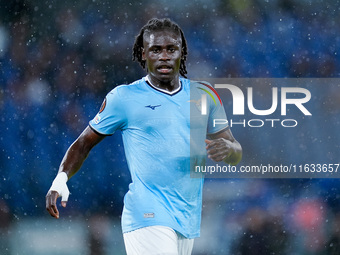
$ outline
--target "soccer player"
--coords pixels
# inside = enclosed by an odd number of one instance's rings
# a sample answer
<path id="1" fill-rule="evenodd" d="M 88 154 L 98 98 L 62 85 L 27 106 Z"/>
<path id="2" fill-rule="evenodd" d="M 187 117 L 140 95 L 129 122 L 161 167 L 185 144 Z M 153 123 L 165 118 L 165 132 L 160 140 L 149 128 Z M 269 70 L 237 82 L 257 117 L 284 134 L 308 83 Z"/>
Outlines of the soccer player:
<path id="1" fill-rule="evenodd" d="M 208 88 L 204 84 L 185 79 L 186 69 L 187 43 L 181 28 L 169 19 L 151 19 L 141 30 L 135 41 L 133 49 L 133 59 L 138 61 L 147 71 L 147 75 L 131 84 L 118 86 L 107 95 L 97 115 L 90 121 L 89 125 L 68 149 L 60 165 L 59 172 L 46 196 L 46 207 L 52 217 L 59 218 L 59 212 L 56 205 L 57 197 L 62 196 L 62 206 L 65 207 L 69 194 L 66 182 L 78 171 L 92 148 L 106 137 L 118 130 L 122 131 L 125 152 L 132 180 L 125 198 L 122 216 L 122 228 L 127 254 L 157 254 L 186 255 L 191 254 L 194 240 L 200 233 L 203 178 L 190 178 L 190 166 L 205 163 L 206 156 L 215 161 L 224 161 L 230 164 L 236 164 L 241 160 L 242 150 L 240 145 L 233 136 L 227 124 L 216 128 L 212 124 L 213 118 L 226 119 L 223 106 L 215 103 L 210 97 L 206 97 L 207 114 L 201 114 L 202 94 L 206 93 L 201 87 Z"/>

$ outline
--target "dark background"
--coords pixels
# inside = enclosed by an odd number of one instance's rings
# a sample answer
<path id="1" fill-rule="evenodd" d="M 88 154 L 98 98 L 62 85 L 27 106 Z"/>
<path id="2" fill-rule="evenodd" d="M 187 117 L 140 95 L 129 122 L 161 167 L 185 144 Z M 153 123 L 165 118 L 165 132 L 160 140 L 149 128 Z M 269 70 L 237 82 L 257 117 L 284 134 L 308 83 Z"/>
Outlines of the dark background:
<path id="1" fill-rule="evenodd" d="M 97 112 L 105 95 L 117 85 L 131 82 L 145 75 L 138 63 L 132 62 L 132 46 L 140 28 L 152 17 L 169 17 L 180 25 L 188 41 L 189 54 L 187 64 L 188 78 L 339 78 L 340 57 L 339 1 L 254 0 L 210 1 L 111 1 L 50 1 L 0 0 L 0 7 L 0 189 L 0 217 L 3 254 L 10 254 L 10 249 L 15 250 L 12 239 L 20 235 L 18 228 L 27 223 L 40 229 L 46 228 L 44 221 L 49 217 L 45 209 L 44 197 L 55 176 L 64 153 Z M 206 183 L 203 213 L 202 239 L 196 243 L 195 254 L 250 254 L 328 254 L 339 251 L 339 181 L 335 179 L 208 179 Z M 311 125 L 306 125 L 301 133 L 291 133 L 288 137 L 277 130 L 274 138 L 262 139 L 261 130 L 233 128 L 233 133 L 243 146 L 244 154 L 243 165 L 261 162 L 263 148 L 272 149 L 274 159 L 273 163 L 299 162 L 298 153 L 302 153 L 305 163 L 339 162 L 339 131 L 340 98 L 338 83 L 332 85 L 318 86 L 313 90 L 313 96 L 322 95 L 320 104 Z M 68 184 L 71 194 L 67 209 L 62 209 L 62 217 L 67 215 L 70 224 L 80 218 L 85 226 L 93 215 L 119 223 L 123 200 L 130 179 L 119 132 L 95 147 L 79 172 Z M 100 237 L 87 246 L 89 251 L 105 245 Z M 286 151 L 275 151 L 275 144 L 280 144 Z M 324 123 L 323 114 L 328 116 L 328 122 Z M 93 231 L 99 236 L 100 228 Z M 227 109 L 228 116 L 232 118 L 231 111 Z"/>

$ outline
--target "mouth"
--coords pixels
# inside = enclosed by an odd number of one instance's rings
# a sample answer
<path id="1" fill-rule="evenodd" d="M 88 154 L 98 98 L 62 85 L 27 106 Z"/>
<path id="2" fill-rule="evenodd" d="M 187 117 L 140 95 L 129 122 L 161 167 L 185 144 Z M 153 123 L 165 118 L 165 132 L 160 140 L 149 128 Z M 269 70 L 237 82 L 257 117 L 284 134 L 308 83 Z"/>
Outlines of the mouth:
<path id="1" fill-rule="evenodd" d="M 172 66 L 168 65 L 161 65 L 157 67 L 157 70 L 161 73 L 166 74 L 171 72 L 172 70 Z"/>

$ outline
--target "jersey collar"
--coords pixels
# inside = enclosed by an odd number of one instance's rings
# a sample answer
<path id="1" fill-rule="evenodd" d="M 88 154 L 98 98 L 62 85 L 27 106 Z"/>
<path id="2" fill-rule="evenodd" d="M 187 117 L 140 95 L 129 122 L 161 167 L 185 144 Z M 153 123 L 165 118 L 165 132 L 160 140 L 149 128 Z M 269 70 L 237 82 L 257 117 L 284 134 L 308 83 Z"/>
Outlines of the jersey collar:
<path id="1" fill-rule="evenodd" d="M 151 87 L 156 90 L 161 92 L 172 96 L 173 95 L 177 94 L 182 88 L 182 83 L 181 80 L 179 86 L 176 90 L 170 91 L 163 89 L 160 88 L 153 85 L 150 80 L 148 76 L 149 75 L 145 76 L 145 82 Z"/>

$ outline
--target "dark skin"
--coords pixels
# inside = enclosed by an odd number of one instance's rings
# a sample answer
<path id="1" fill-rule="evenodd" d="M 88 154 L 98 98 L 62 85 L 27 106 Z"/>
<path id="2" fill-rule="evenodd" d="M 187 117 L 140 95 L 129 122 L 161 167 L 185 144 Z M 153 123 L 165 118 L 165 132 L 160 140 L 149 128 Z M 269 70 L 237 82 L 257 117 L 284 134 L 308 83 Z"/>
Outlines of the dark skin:
<path id="1" fill-rule="evenodd" d="M 142 54 L 142 59 L 146 61 L 146 65 L 148 70 L 148 76 L 152 84 L 162 89 L 168 90 L 170 92 L 177 89 L 180 85 L 179 80 L 179 73 L 180 63 L 182 56 L 182 44 L 181 37 L 173 32 L 165 31 L 158 31 L 151 33 L 146 32 L 143 37 L 144 43 L 143 42 L 144 48 Z"/>
<path id="2" fill-rule="evenodd" d="M 180 85 L 179 78 L 179 73 L 180 61 L 182 57 L 182 44 L 180 35 L 170 31 L 164 30 L 150 33 L 145 33 L 144 38 L 144 43 L 143 58 L 146 62 L 148 70 L 148 77 L 153 85 L 170 92 L 177 89 Z M 70 147 L 67 151 L 60 165 L 59 172 L 65 172 L 69 179 L 79 170 L 93 147 L 103 140 L 105 137 L 95 132 L 88 126 Z M 233 136 L 229 128 L 211 136 L 205 140 L 208 157 L 217 162 L 223 161 L 229 164 L 236 165 L 242 159 L 242 150 L 241 146 Z M 46 196 L 46 208 L 52 217 L 59 218 L 59 212 L 56 203 L 59 196 L 58 192 L 54 191 L 50 191 Z M 66 207 L 66 201 L 63 201 L 61 206 Z"/>
<path id="3" fill-rule="evenodd" d="M 105 136 L 100 135 L 96 133 L 88 126 L 68 149 L 61 163 L 59 168 L 59 172 L 65 172 L 69 179 L 79 170 L 93 147 L 105 138 Z M 46 197 L 46 208 L 52 217 L 59 218 L 59 212 L 56 205 L 56 201 L 59 196 L 58 192 L 54 191 L 49 191 Z M 66 207 L 66 201 L 62 201 L 61 204 L 64 207 Z"/>

